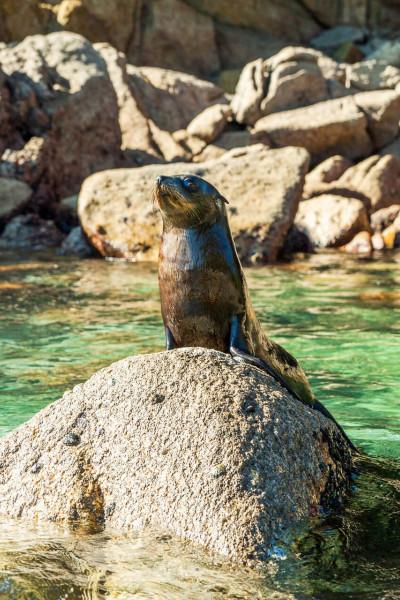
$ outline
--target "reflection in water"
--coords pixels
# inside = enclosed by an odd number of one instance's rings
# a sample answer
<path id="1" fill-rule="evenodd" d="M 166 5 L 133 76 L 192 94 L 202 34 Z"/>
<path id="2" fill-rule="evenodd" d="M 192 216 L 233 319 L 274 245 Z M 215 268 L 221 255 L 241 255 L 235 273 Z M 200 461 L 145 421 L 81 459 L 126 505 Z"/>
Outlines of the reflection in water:
<path id="1" fill-rule="evenodd" d="M 0 523 L 0 599 L 31 600 L 118 598 L 274 598 L 272 590 L 279 590 L 285 598 L 396 598 L 400 587 L 400 426 L 399 411 L 400 255 L 393 254 L 376 261 L 325 254 L 296 263 L 246 271 L 257 312 L 269 334 L 299 358 L 309 375 L 318 398 L 332 411 L 358 445 L 370 455 L 386 459 L 361 459 L 352 497 L 340 514 L 323 515 L 297 532 L 295 541 L 285 541 L 272 550 L 271 560 L 257 575 L 213 560 L 200 551 L 157 534 L 124 535 L 107 532 L 89 535 L 48 526 L 29 528 L 19 523 Z M 52 256 L 16 261 L 15 256 L 3 255 L 0 261 L 0 377 L 0 432 L 4 434 L 100 367 L 130 354 L 162 349 L 163 333 L 159 309 L 156 267 L 96 260 L 75 262 Z"/>
<path id="2" fill-rule="evenodd" d="M 56 526 L 30 527 L 15 522 L 1 524 L 2 537 L 0 544 L 0 568 L 4 575 L 0 577 L 0 597 L 27 600 L 89 600 L 141 598 L 177 599 L 182 598 L 244 598 L 270 598 L 271 590 L 265 585 L 262 576 L 241 568 L 232 568 L 220 561 L 214 560 L 191 546 L 175 541 L 168 535 L 159 535 L 147 532 L 128 536 L 106 533 L 89 536 L 74 534 Z"/>

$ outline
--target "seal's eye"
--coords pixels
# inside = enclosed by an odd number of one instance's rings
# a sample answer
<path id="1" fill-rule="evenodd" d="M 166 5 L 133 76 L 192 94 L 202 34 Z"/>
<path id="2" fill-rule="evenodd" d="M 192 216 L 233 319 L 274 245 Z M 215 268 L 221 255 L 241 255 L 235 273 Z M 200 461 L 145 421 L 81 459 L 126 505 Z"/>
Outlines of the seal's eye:
<path id="1" fill-rule="evenodd" d="M 183 181 L 184 187 L 190 192 L 194 192 L 198 191 L 198 187 L 196 183 L 191 179 L 189 178 L 185 178 Z"/>

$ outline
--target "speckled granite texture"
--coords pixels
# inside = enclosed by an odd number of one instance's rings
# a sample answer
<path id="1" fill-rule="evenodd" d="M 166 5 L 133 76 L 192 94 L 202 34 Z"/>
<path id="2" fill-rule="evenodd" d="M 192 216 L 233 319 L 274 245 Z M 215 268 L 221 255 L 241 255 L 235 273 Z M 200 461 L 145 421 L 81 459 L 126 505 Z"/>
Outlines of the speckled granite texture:
<path id="1" fill-rule="evenodd" d="M 287 528 L 314 513 L 320 504 L 340 501 L 348 489 L 352 454 L 335 425 L 317 412 L 302 405 L 262 371 L 234 361 L 230 356 L 211 350 L 184 348 L 176 351 L 129 357 L 100 371 L 0 441 L 0 514 L 30 519 L 51 520 L 97 528 L 105 526 L 122 529 L 155 526 L 202 545 L 235 561 L 245 562 L 266 558 L 269 545 L 279 538 Z"/>

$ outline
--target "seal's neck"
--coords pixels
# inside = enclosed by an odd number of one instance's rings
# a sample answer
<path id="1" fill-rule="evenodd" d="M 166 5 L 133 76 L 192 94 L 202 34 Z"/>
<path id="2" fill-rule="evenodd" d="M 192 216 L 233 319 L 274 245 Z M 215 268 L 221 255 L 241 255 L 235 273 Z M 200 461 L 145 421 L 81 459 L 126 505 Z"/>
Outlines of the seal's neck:
<path id="1" fill-rule="evenodd" d="M 226 214 L 221 214 L 216 222 L 209 224 L 203 224 L 196 227 L 187 228 L 173 227 L 164 227 L 160 256 L 164 262 L 172 263 L 182 269 L 187 270 L 202 269 L 209 265 L 216 269 L 224 264 L 237 271 L 241 269 L 227 219 Z"/>

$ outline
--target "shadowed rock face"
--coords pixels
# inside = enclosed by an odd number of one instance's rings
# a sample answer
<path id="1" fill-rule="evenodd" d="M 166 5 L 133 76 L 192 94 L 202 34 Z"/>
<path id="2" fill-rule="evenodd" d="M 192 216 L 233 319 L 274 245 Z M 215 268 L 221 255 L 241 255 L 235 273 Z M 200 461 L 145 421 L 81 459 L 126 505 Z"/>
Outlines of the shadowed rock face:
<path id="1" fill-rule="evenodd" d="M 107 525 L 116 528 L 161 527 L 239 562 L 266 558 L 269 545 L 279 538 L 287 528 L 315 513 L 320 505 L 328 506 L 341 500 L 348 488 L 352 457 L 344 439 L 331 421 L 294 399 L 274 380 L 258 369 L 235 362 L 230 356 L 212 350 L 185 348 L 174 351 L 126 358 L 100 371 L 0 441 L 0 514 L 29 519 L 52 520 L 97 529 Z"/>

